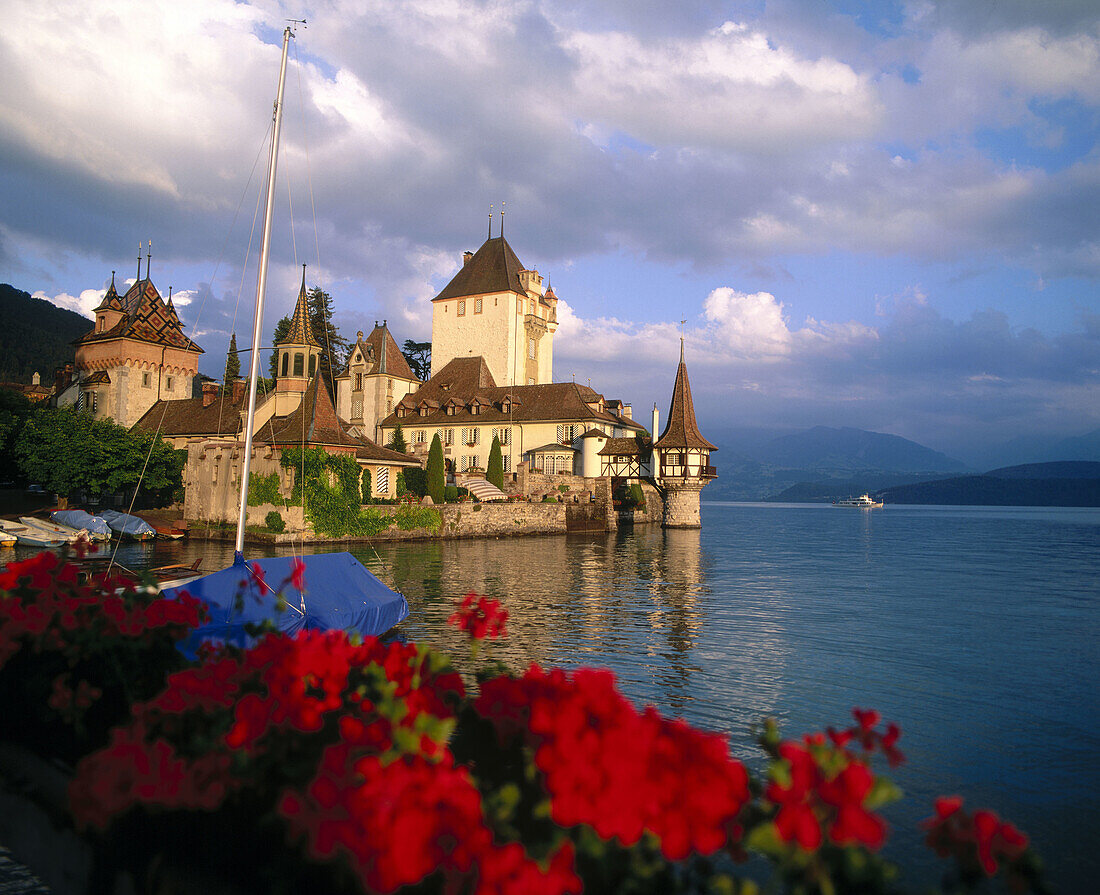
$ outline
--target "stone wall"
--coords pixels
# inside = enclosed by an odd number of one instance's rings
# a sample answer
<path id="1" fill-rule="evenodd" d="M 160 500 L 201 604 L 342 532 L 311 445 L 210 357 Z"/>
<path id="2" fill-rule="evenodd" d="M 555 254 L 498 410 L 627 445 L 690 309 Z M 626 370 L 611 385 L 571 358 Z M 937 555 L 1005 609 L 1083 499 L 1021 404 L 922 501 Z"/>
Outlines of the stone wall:
<path id="1" fill-rule="evenodd" d="M 700 514 L 700 492 L 707 480 L 697 480 L 680 483 L 666 488 L 664 500 L 665 504 L 662 525 L 667 528 L 697 528 L 701 527 Z"/>

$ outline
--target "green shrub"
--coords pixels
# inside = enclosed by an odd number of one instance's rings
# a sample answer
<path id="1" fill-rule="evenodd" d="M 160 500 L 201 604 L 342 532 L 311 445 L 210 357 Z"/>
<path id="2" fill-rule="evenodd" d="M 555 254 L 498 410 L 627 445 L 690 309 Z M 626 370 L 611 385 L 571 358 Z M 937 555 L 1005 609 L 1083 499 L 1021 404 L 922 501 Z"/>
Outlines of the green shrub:
<path id="1" fill-rule="evenodd" d="M 397 527 L 402 530 L 425 529 L 432 532 L 438 532 L 441 526 L 441 516 L 438 510 L 433 507 L 406 504 L 400 507 L 393 515 L 393 520 Z"/>
<path id="2" fill-rule="evenodd" d="M 503 461 L 500 441 L 497 436 L 494 436 L 487 462 L 486 473 L 486 480 L 495 486 L 499 489 L 503 489 L 504 477 Z"/>
<path id="3" fill-rule="evenodd" d="M 281 533 L 285 531 L 286 525 L 280 513 L 276 510 L 272 510 L 266 514 L 265 523 L 269 531 L 276 533 Z"/>
<path id="4" fill-rule="evenodd" d="M 361 488 L 362 501 L 364 504 L 372 502 L 373 497 L 372 490 L 372 472 L 368 469 L 362 469 Z"/>
<path id="5" fill-rule="evenodd" d="M 395 483 L 396 497 L 403 497 L 408 491 L 403 470 L 399 470 L 397 474 Z"/>
<path id="6" fill-rule="evenodd" d="M 645 508 L 646 503 L 644 494 L 639 483 L 634 483 L 630 485 L 629 494 L 634 503 L 635 507 L 641 509 Z"/>
<path id="7" fill-rule="evenodd" d="M 426 469 L 427 493 L 432 497 L 433 503 L 438 504 L 443 503 L 445 499 L 446 477 L 443 449 L 438 431 L 433 437 L 429 451 Z"/>
<path id="8" fill-rule="evenodd" d="M 543 498 L 543 502 L 548 503 L 558 503 L 559 501 L 557 497 L 548 495 Z"/>
<path id="9" fill-rule="evenodd" d="M 444 498 L 445 502 L 454 502 L 458 500 L 459 496 L 459 489 L 455 486 L 449 485 L 445 487 Z"/>
<path id="10" fill-rule="evenodd" d="M 411 467 L 404 470 L 402 474 L 407 491 L 415 495 L 419 498 L 424 497 L 427 492 L 427 487 L 426 470 L 421 467 Z"/>
<path id="11" fill-rule="evenodd" d="M 562 493 L 564 493 L 568 491 L 569 490 L 569 486 L 564 484 L 562 484 L 558 486 L 558 491 Z"/>

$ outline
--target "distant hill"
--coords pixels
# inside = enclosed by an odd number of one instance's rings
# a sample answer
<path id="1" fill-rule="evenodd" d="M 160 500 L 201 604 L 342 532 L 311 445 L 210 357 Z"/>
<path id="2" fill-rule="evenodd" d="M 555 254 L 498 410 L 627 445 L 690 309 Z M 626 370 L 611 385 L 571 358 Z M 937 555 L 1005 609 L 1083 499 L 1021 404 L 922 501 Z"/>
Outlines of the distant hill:
<path id="1" fill-rule="evenodd" d="M 52 386 L 55 369 L 73 361 L 74 349 L 71 342 L 90 330 L 93 324 L 90 320 L 74 312 L 57 307 L 49 302 L 32 296 L 7 284 L 0 284 L 0 320 L 4 321 L 0 329 L 0 380 L 30 383 L 33 372 L 40 372 L 43 385 Z"/>
<path id="2" fill-rule="evenodd" d="M 1066 460 L 1100 461 L 1100 427 L 1079 435 L 1066 437 L 1037 432 L 1018 436 L 1002 444 L 990 446 L 975 452 L 969 461 L 978 468 L 986 468 Z"/>
<path id="3" fill-rule="evenodd" d="M 876 494 L 887 503 L 914 504 L 1087 507 L 1100 506 L 1100 462 L 1066 461 L 1023 465 L 994 470 L 984 475 L 959 477 L 883 489 Z"/>
<path id="4" fill-rule="evenodd" d="M 965 464 L 941 453 L 899 436 L 846 427 L 840 428 L 817 426 L 803 432 L 781 436 L 772 440 L 766 447 L 768 464 L 791 468 L 841 470 L 876 470 L 902 473 L 961 472 L 968 469 Z"/>
<path id="5" fill-rule="evenodd" d="M 730 430 L 728 442 L 717 432 L 715 440 L 721 450 L 715 457 L 720 476 L 701 494 L 704 500 L 768 500 L 801 501 L 830 500 L 856 493 L 941 477 L 946 473 L 964 472 L 968 469 L 962 462 L 902 437 L 856 429 L 819 426 L 800 432 L 765 436 L 765 430 Z"/>
<path id="6" fill-rule="evenodd" d="M 988 477 L 1007 479 L 1100 479 L 1100 462 L 1075 460 L 1035 463 L 1000 468 L 984 473 Z"/>

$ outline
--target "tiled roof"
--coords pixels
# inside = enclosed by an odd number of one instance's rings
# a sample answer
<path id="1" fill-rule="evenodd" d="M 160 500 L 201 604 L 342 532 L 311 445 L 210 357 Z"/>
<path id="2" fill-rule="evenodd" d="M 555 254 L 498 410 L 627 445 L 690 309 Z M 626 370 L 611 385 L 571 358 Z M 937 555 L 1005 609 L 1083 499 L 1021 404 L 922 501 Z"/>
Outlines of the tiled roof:
<path id="1" fill-rule="evenodd" d="M 247 395 L 234 404 L 229 394 L 220 394 L 205 408 L 201 397 L 178 400 L 159 400 L 135 423 L 135 428 L 151 431 L 159 431 L 162 436 L 175 437 L 207 435 L 234 436 L 241 431 L 241 411 L 246 406 Z"/>
<path id="2" fill-rule="evenodd" d="M 81 385 L 89 385 L 103 383 L 109 384 L 111 381 L 109 374 L 106 370 L 99 370 L 91 374 L 82 381 Z"/>
<path id="3" fill-rule="evenodd" d="M 520 282 L 519 273 L 524 267 L 504 237 L 489 238 L 465 264 L 434 300 L 479 295 L 509 291 L 525 295 L 525 291 Z"/>
<path id="4" fill-rule="evenodd" d="M 639 435 L 632 437 L 610 438 L 607 443 L 598 453 L 602 456 L 640 456 L 649 452 L 652 447 L 652 441 L 647 437 Z"/>
<path id="5" fill-rule="evenodd" d="M 155 287 L 148 278 L 134 283 L 123 297 L 105 301 L 100 306 L 107 304 L 114 309 L 124 311 L 121 319 L 110 329 L 100 332 L 93 329 L 72 343 L 77 345 L 122 338 L 133 339 L 199 353 L 203 351 L 199 346 L 183 334 L 174 311 L 166 306 Z"/>
<path id="6" fill-rule="evenodd" d="M 397 343 L 384 324 L 380 326 L 376 325 L 368 337 L 357 339 L 348 354 L 349 361 L 344 375 L 348 375 L 352 359 L 358 351 L 368 364 L 368 373 L 379 373 L 407 380 L 418 381 Z"/>
<path id="7" fill-rule="evenodd" d="M 308 297 L 305 280 L 305 268 L 303 264 L 303 276 L 300 291 L 287 335 L 275 344 L 278 346 L 290 344 L 295 345 L 307 345 L 320 348 L 321 346 L 313 334 L 309 319 Z"/>
<path id="8" fill-rule="evenodd" d="M 350 436 L 337 416 L 327 390 L 322 385 L 320 376 L 314 376 L 298 408 L 285 418 L 274 420 L 254 437 L 256 442 L 285 447 L 305 444 L 311 446 L 336 446 L 354 449 L 355 455 L 362 459 L 375 460 L 407 465 L 419 465 L 419 461 L 411 456 L 384 448 L 365 438 Z"/>
<path id="9" fill-rule="evenodd" d="M 122 304 L 115 287 L 114 276 L 115 271 L 112 271 L 112 279 L 103 299 L 95 311 L 108 309 L 122 310 Z"/>
<path id="10" fill-rule="evenodd" d="M 588 404 L 597 402 L 601 396 L 591 388 L 571 382 L 523 386 L 496 386 L 482 356 L 454 359 L 415 392 L 402 399 L 398 406 L 418 408 L 426 399 L 439 402 L 441 406 L 422 416 L 415 412 L 405 418 L 392 414 L 381 422 L 384 427 L 420 425 L 448 426 L 508 422 L 566 422 L 583 421 L 590 425 L 605 423 L 640 431 L 645 430 L 639 423 L 606 412 L 591 409 Z M 480 398 L 481 411 L 476 414 L 470 413 L 469 406 Z M 507 397 L 512 399 L 511 413 L 499 409 Z M 446 414 L 446 405 L 453 404 L 452 399 L 460 403 L 453 414 Z"/>
<path id="11" fill-rule="evenodd" d="M 565 451 L 569 451 L 576 452 L 578 449 L 570 445 L 565 445 L 558 443 L 550 443 L 534 448 L 530 449 L 526 452 L 531 454 L 546 453 L 559 453 Z"/>
<path id="12" fill-rule="evenodd" d="M 683 347 L 681 344 L 681 357 L 677 372 L 669 414 L 665 428 L 655 446 L 659 448 L 692 448 L 718 450 L 715 446 L 703 437 L 697 426 L 687 371 L 683 358 Z"/>

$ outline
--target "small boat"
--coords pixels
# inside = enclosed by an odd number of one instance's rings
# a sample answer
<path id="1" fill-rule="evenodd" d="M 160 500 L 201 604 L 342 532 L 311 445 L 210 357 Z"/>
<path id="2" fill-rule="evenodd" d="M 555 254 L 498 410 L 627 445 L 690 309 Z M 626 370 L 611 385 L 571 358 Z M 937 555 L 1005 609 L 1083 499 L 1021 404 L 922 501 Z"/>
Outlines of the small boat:
<path id="1" fill-rule="evenodd" d="M 53 536 L 38 528 L 32 528 L 21 523 L 8 520 L 0 520 L 0 532 L 16 537 L 19 544 L 24 546 L 41 547 L 49 547 L 62 546 L 67 542 L 64 538 Z"/>
<path id="2" fill-rule="evenodd" d="M 182 539 L 185 535 L 185 531 L 174 527 L 165 525 L 158 522 L 135 514 L 135 516 L 145 522 L 154 529 L 157 538 L 175 540 Z"/>
<path id="3" fill-rule="evenodd" d="M 143 520 L 135 516 L 117 511 L 106 509 L 101 511 L 99 515 L 108 523 L 113 532 L 120 536 L 142 541 L 155 538 L 156 534 L 155 530 Z"/>
<path id="4" fill-rule="evenodd" d="M 81 538 L 87 538 L 88 534 L 86 530 L 76 528 L 58 523 L 29 516 L 21 516 L 18 521 L 32 529 L 38 529 L 52 536 L 64 539 L 68 543 L 73 544 Z"/>
<path id="5" fill-rule="evenodd" d="M 14 535 L 9 534 L 6 532 L 0 531 L 0 548 L 14 547 L 18 543 L 18 538 Z"/>
<path id="6" fill-rule="evenodd" d="M 840 507 L 846 507 L 868 509 L 882 508 L 885 504 L 881 501 L 877 502 L 866 493 L 858 497 L 850 497 L 833 502 L 833 506 Z"/>
<path id="7" fill-rule="evenodd" d="M 87 531 L 87 535 L 90 540 L 109 540 L 111 536 L 111 528 L 105 519 L 82 510 L 76 509 L 58 510 L 51 512 L 50 517 L 54 522 L 77 529 L 83 529 Z"/>

